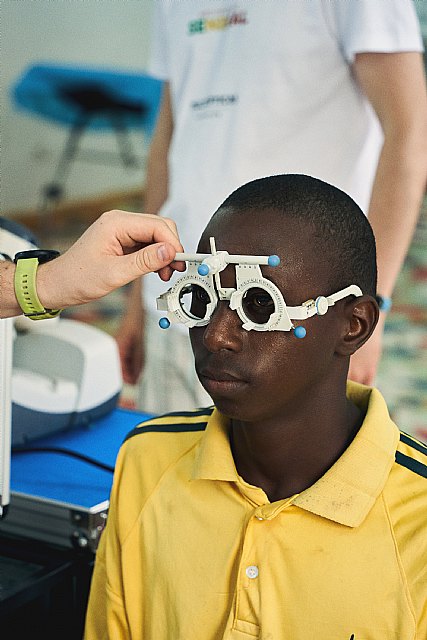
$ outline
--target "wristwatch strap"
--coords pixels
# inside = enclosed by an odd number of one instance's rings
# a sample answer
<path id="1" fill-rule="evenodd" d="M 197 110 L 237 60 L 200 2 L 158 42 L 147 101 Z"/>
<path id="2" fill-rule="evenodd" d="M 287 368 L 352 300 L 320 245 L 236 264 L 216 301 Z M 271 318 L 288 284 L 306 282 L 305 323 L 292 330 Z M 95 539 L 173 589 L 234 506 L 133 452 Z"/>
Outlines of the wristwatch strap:
<path id="1" fill-rule="evenodd" d="M 380 311 L 383 312 L 387 313 L 391 309 L 392 305 L 392 299 L 389 297 L 382 296 L 378 294 L 376 296 Z"/>
<path id="2" fill-rule="evenodd" d="M 57 310 L 45 309 L 38 297 L 36 289 L 36 275 L 39 264 L 38 257 L 32 258 L 25 258 L 17 260 L 14 281 L 15 293 L 19 304 L 25 316 L 33 320 L 53 318 L 59 315 L 62 310 Z"/>

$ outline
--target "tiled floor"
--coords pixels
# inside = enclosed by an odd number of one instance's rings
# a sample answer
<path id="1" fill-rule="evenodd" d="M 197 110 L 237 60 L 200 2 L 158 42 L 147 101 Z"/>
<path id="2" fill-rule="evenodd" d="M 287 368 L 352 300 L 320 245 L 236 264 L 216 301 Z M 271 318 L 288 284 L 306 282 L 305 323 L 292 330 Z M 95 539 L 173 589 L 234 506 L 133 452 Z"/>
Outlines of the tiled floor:
<path id="1" fill-rule="evenodd" d="M 385 396 L 393 416 L 400 428 L 427 441 L 427 198 L 426 198 L 415 236 L 397 284 L 393 300 L 393 308 L 388 317 L 385 336 L 385 346 L 378 376 L 377 384 Z M 64 312 L 65 316 L 71 317 L 94 324 L 112 334 L 117 330 L 119 319 L 125 303 L 126 291 L 122 289 L 111 294 L 102 300 Z M 71 223 L 57 226 L 55 237 L 49 236 L 49 245 L 64 249 L 82 230 L 81 219 L 78 225 Z M 134 388 L 125 385 L 121 401 L 124 406 L 132 406 L 134 395 Z M 117 203 L 117 207 L 132 210 L 138 210 L 138 204 L 130 200 Z"/>

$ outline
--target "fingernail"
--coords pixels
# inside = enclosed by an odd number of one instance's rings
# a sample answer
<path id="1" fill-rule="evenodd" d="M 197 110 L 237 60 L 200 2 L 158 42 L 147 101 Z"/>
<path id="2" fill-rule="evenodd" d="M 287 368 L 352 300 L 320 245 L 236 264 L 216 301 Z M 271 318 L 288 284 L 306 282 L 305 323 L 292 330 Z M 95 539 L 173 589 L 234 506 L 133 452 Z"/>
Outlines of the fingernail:
<path id="1" fill-rule="evenodd" d="M 165 245 L 160 245 L 157 249 L 157 253 L 158 257 L 162 262 L 170 260 L 169 259 L 169 253 Z"/>

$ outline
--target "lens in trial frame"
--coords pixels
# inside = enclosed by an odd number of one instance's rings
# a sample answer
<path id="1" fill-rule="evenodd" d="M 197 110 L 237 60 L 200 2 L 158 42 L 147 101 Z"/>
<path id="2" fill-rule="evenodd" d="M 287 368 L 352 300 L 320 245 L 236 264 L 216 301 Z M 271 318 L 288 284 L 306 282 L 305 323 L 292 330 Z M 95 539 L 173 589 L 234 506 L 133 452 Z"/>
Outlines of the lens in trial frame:
<path id="1" fill-rule="evenodd" d="M 207 311 L 207 307 L 211 300 L 209 293 L 202 287 L 196 284 L 188 284 L 182 288 L 179 295 L 179 299 L 180 305 L 185 314 L 190 318 L 203 319 L 205 318 Z"/>
<path id="2" fill-rule="evenodd" d="M 245 293 L 242 302 L 243 311 L 248 319 L 257 324 L 267 324 L 275 310 L 275 304 L 273 299 L 270 294 L 265 289 L 259 288 L 250 288 Z"/>

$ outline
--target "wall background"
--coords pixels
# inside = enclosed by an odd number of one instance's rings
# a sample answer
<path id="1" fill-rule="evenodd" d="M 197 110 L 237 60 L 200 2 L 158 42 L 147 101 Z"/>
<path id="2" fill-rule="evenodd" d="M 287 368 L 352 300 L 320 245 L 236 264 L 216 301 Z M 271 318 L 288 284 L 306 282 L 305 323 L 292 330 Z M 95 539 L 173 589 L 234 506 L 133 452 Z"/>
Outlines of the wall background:
<path id="1" fill-rule="evenodd" d="M 112 68 L 134 71 L 145 71 L 148 62 L 151 12 L 154 2 L 162 0 L 0 0 L 1 111 L 0 132 L 1 138 L 0 205 L 3 215 L 19 216 L 27 211 L 36 209 L 40 202 L 40 188 L 50 181 L 68 132 L 65 128 L 21 112 L 15 111 L 10 98 L 10 88 L 28 66 L 40 62 Z M 73 163 L 71 173 L 67 181 L 66 196 L 67 200 L 82 200 L 102 194 L 140 188 L 144 183 L 144 169 L 124 168 L 121 164 L 105 166 L 78 160 Z M 84 137 L 82 149 L 117 150 L 114 134 L 90 134 Z M 414 0 L 421 24 L 425 42 L 427 42 L 427 0 Z M 133 132 L 132 139 L 135 149 L 144 155 L 148 149 L 141 134 Z"/>
<path id="2" fill-rule="evenodd" d="M 151 9 L 155 0 L 2 0 L 0 9 L 1 31 L 1 155 L 1 186 L 0 205 L 3 213 L 18 215 L 28 209 L 36 209 L 40 200 L 39 193 L 41 186 L 50 181 L 67 134 L 66 128 L 15 110 L 10 98 L 10 88 L 27 66 L 40 62 L 122 69 L 126 71 L 142 71 L 146 69 L 149 51 L 149 32 Z M 109 167 L 77 160 L 73 165 L 67 184 L 66 197 L 72 199 L 83 199 L 100 193 L 118 191 L 143 185 L 143 170 L 125 168 L 120 164 Z M 82 148 L 117 150 L 115 135 L 87 133 L 82 142 Z M 132 132 L 132 140 L 135 149 L 142 153 L 147 151 L 141 133 Z"/>

